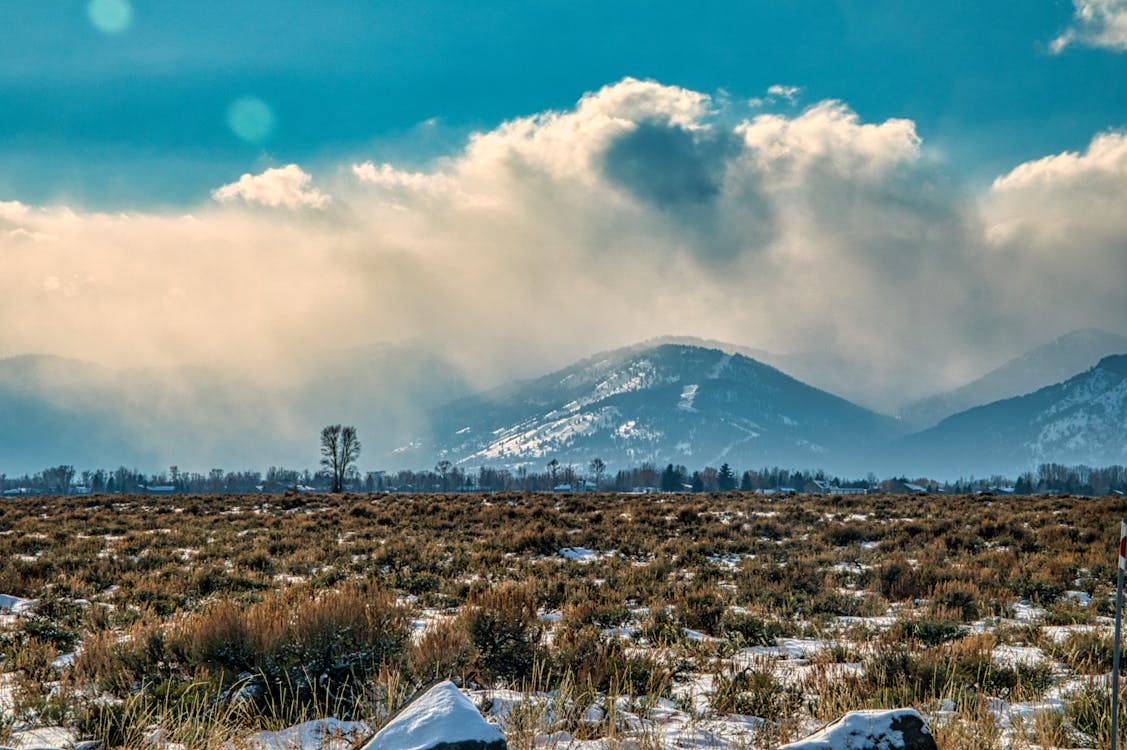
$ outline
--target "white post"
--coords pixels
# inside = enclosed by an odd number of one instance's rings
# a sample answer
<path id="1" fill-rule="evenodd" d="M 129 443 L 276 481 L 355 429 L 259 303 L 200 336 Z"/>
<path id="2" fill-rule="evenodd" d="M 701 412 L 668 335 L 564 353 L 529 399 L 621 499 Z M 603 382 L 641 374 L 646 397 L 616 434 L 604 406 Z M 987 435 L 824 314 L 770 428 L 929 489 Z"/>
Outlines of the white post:
<path id="1" fill-rule="evenodd" d="M 1121 519 L 1121 533 L 1118 551 L 1118 562 L 1116 604 L 1115 613 L 1113 657 L 1111 710 L 1111 739 L 1110 746 L 1111 750 L 1117 750 L 1118 734 L 1119 679 L 1121 650 L 1120 643 L 1124 581 L 1124 575 L 1127 568 L 1127 519 Z"/>

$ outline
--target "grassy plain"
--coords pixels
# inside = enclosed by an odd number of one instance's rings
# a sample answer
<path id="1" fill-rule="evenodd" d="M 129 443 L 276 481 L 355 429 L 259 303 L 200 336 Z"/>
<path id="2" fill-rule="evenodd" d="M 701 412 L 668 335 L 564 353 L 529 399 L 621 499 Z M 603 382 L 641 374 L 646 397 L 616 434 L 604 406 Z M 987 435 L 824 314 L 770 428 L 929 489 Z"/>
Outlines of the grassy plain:
<path id="1" fill-rule="evenodd" d="M 38 600 L 29 610 L 0 617 L 0 737 L 34 725 L 58 725 L 112 747 L 139 747 L 155 738 L 189 748 L 255 744 L 261 733 L 328 716 L 374 729 L 419 687 L 448 676 L 474 692 L 483 709 L 506 727 L 511 747 L 774 747 L 855 708 L 917 706 L 932 722 L 942 748 L 1107 746 L 1110 711 L 1107 695 L 1118 521 L 1127 511 L 1124 498 L 923 496 L 830 496 L 539 494 L 449 495 L 290 495 L 22 497 L 0 504 L 0 594 Z"/>

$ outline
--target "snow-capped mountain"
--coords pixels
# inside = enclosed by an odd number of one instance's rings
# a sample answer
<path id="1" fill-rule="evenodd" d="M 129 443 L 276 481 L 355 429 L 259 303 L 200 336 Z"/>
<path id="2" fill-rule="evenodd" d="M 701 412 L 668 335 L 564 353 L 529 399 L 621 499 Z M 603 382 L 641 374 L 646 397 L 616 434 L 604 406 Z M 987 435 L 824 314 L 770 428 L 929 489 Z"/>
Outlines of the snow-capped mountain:
<path id="1" fill-rule="evenodd" d="M 432 439 L 405 446 L 398 454 L 400 461 L 445 459 L 467 466 L 531 466 L 540 471 L 547 460 L 584 465 L 597 456 L 613 468 L 649 462 L 683 464 L 696 467 L 726 462 L 739 467 L 782 465 L 794 467 L 853 468 L 901 431 L 897 422 L 805 384 L 748 357 L 693 345 L 639 345 L 601 354 L 549 375 L 454 402 L 434 413 Z"/>
<path id="2" fill-rule="evenodd" d="M 915 429 L 923 429 L 934 425 L 949 416 L 977 406 L 1030 393 L 1044 387 L 1060 382 L 1091 367 L 1103 357 L 1127 351 L 1127 337 L 1095 329 L 1084 329 L 1071 332 L 1007 362 L 972 382 L 951 391 L 915 402 L 901 411 L 900 416 L 904 423 Z"/>
<path id="3" fill-rule="evenodd" d="M 1063 382 L 1043 388 L 1027 395 L 1003 400 L 956 414 L 932 428 L 903 439 L 899 450 L 889 452 L 901 471 L 923 472 L 940 476 L 1001 473 L 1012 475 L 1046 462 L 1099 466 L 1127 463 L 1127 354 L 1107 356 L 1090 369 Z"/>

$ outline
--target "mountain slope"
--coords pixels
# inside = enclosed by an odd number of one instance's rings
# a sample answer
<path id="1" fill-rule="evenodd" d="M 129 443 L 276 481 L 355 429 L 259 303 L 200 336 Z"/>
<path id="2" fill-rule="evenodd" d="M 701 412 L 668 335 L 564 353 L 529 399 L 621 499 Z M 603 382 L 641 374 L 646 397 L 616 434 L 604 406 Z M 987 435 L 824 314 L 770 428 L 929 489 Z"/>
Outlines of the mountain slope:
<path id="1" fill-rule="evenodd" d="M 786 465 L 795 467 L 856 468 L 870 450 L 899 434 L 899 425 L 893 420 L 806 385 L 773 368 L 744 356 L 695 346 L 664 344 L 636 346 L 605 353 L 537 379 L 509 385 L 480 396 L 455 401 L 434 414 L 432 439 L 404 447 L 398 454 L 400 461 L 444 458 L 463 465 L 533 466 L 538 469 L 551 457 L 563 463 L 583 464 L 598 456 L 613 468 L 649 462 L 661 465 L 669 462 L 697 467 L 728 462 L 736 466 Z"/>
<path id="2" fill-rule="evenodd" d="M 932 426 L 951 415 L 977 406 L 1030 393 L 1044 387 L 1060 382 L 1091 367 L 1103 357 L 1127 350 L 1127 338 L 1096 329 L 1084 329 L 1069 333 L 1013 359 L 974 381 L 949 392 L 918 401 L 903 409 L 900 416 L 906 424 L 914 428 L 921 429 Z"/>
<path id="3" fill-rule="evenodd" d="M 1127 354 L 1105 357 L 1090 369 L 1065 381 L 1027 395 L 999 401 L 954 415 L 932 428 L 905 438 L 891 454 L 901 472 L 908 471 L 944 476 L 1005 474 L 1012 475 L 1034 468 L 1040 463 L 1086 464 L 1096 466 L 1127 463 Z"/>

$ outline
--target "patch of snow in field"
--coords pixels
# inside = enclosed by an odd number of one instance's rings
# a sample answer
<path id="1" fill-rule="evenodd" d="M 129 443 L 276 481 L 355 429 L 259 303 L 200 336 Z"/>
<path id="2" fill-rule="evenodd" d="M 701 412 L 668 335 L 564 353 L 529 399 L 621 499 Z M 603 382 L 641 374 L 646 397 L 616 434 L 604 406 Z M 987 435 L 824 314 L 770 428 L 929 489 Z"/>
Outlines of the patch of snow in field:
<path id="1" fill-rule="evenodd" d="M 835 573 L 852 574 L 860 574 L 867 570 L 871 569 L 871 566 L 853 562 L 840 562 L 833 565 L 831 568 Z"/>
<path id="2" fill-rule="evenodd" d="M 738 568 L 742 560 L 746 558 L 754 559 L 755 555 L 750 555 L 731 554 L 727 555 L 707 556 L 707 560 L 712 563 L 733 570 Z"/>
<path id="3" fill-rule="evenodd" d="M 615 551 L 603 552 L 599 552 L 581 547 L 568 547 L 559 550 L 558 555 L 567 560 L 584 564 L 588 564 L 603 558 L 614 557 Z"/>
<path id="4" fill-rule="evenodd" d="M 1030 647 L 1001 645 L 994 648 L 991 655 L 995 664 L 1006 667 L 1015 668 L 1020 665 L 1031 666 L 1037 666 L 1049 662 L 1047 657 L 1038 647 Z"/>
<path id="5" fill-rule="evenodd" d="M 1045 626 L 1042 629 L 1042 633 L 1053 642 L 1057 644 L 1063 643 L 1071 634 L 1086 633 L 1102 633 L 1106 635 L 1112 635 L 1112 627 L 1105 625 L 1081 624 L 1069 624 L 1071 625 Z"/>
<path id="6" fill-rule="evenodd" d="M 61 654 L 52 661 L 52 667 L 59 670 L 62 670 L 73 666 L 79 652 L 71 652 L 69 653 Z"/>
<path id="7" fill-rule="evenodd" d="M 894 626 L 897 620 L 896 616 L 892 615 L 884 615 L 882 616 L 865 617 L 853 616 L 840 616 L 835 618 L 838 625 L 843 627 L 858 626 L 865 628 L 876 630 L 887 630 Z"/>
<path id="8" fill-rule="evenodd" d="M 1088 606 L 1091 601 L 1091 597 L 1087 592 L 1079 591 L 1066 591 L 1063 596 L 1067 599 L 1075 602 L 1081 606 Z"/>
<path id="9" fill-rule="evenodd" d="M 36 600 L 25 599 L 9 595 L 0 594 L 0 614 L 16 615 L 28 612 L 32 610 L 36 604 Z"/>
<path id="10" fill-rule="evenodd" d="M 13 731 L 6 747 L 15 750 L 66 750 L 75 746 L 77 734 L 74 730 L 55 726 L 29 729 L 18 729 Z"/>
<path id="11" fill-rule="evenodd" d="M 1027 623 L 1035 622 L 1044 616 L 1048 612 L 1044 608 L 1038 607 L 1023 600 L 1013 606 L 1016 619 L 1020 622 Z"/>
<path id="12" fill-rule="evenodd" d="M 360 740 L 371 733 L 371 727 L 365 722 L 347 722 L 331 718 L 309 721 L 281 730 L 270 732 L 260 732 L 250 736 L 247 740 L 248 747 L 254 750 L 349 750 Z"/>
<path id="13" fill-rule="evenodd" d="M 1032 727 L 1037 715 L 1047 713 L 1065 713 L 1065 703 L 1058 698 L 1048 698 L 1038 701 L 1021 702 L 1009 703 L 999 698 L 989 698 L 987 705 L 988 709 L 995 719 L 1002 730 L 1006 746 L 1015 746 L 1015 734 L 1020 730 L 1024 730 Z"/>

